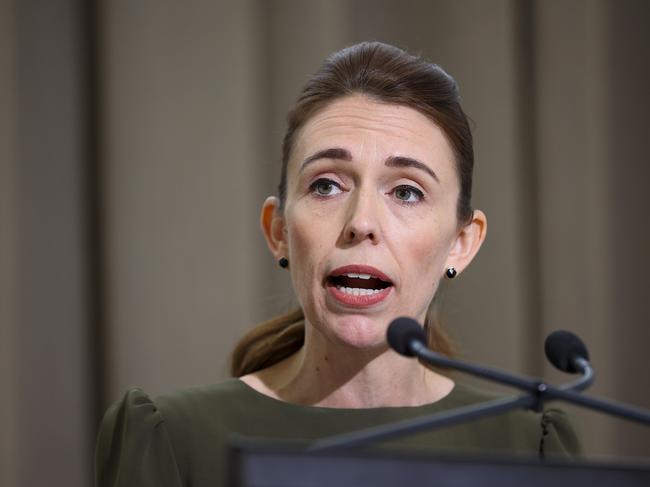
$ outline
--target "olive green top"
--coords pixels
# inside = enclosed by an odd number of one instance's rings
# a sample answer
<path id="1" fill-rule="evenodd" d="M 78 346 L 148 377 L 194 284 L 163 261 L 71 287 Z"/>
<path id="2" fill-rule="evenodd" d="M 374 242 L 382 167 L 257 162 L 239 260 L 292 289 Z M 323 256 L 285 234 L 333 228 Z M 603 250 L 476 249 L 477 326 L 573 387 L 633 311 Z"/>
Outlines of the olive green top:
<path id="1" fill-rule="evenodd" d="M 276 400 L 256 391 L 238 379 L 230 379 L 221 383 L 190 388 L 151 399 L 140 389 L 130 389 L 123 399 L 110 407 L 105 415 L 98 438 L 96 454 L 97 487 L 137 486 L 178 487 L 182 486 L 211 487 L 227 485 L 227 440 L 230 434 L 291 440 L 310 440 L 452 409 L 493 399 L 498 397 L 458 383 L 446 397 L 434 403 L 416 407 L 385 407 L 366 409 L 344 409 L 303 406 Z M 564 413 L 557 410 L 548 410 L 542 415 L 527 411 L 516 411 L 437 430 L 399 438 L 381 444 L 393 448 L 430 449 L 461 452 L 526 453 L 534 455 L 575 455 L 579 453 L 578 441 Z"/>

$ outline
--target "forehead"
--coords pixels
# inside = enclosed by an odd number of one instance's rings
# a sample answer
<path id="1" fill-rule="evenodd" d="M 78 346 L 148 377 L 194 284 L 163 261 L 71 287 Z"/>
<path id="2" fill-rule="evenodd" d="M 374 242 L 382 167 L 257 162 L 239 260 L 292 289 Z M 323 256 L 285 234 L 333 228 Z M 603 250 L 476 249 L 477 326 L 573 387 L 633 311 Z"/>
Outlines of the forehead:
<path id="1" fill-rule="evenodd" d="M 425 115 L 410 107 L 377 101 L 362 95 L 351 95 L 332 102 L 309 119 L 299 132 L 290 162 L 294 166 L 315 151 L 335 147 L 343 147 L 349 150 L 354 157 L 384 157 L 394 155 L 411 157 L 430 165 L 436 172 L 447 169 L 453 169 L 454 154 L 442 130 Z"/>

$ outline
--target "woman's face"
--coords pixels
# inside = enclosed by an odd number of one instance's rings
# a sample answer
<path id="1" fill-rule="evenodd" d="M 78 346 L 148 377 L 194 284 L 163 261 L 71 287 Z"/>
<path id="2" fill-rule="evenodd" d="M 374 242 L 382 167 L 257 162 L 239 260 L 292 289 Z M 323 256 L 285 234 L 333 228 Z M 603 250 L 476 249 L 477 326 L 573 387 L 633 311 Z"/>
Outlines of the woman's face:
<path id="1" fill-rule="evenodd" d="M 458 225 L 456 214 L 459 186 L 452 149 L 441 130 L 421 113 L 405 106 L 381 103 L 360 95 L 354 95 L 337 100 L 320 111 L 305 124 L 298 135 L 288 166 L 287 197 L 283 215 L 277 216 L 274 227 L 278 241 L 276 256 L 288 256 L 294 287 L 309 323 L 327 338 L 361 348 L 384 346 L 386 328 L 392 319 L 405 315 L 414 317 L 422 322 L 445 269 L 450 265 L 461 266 L 453 260 L 458 246 Z"/>

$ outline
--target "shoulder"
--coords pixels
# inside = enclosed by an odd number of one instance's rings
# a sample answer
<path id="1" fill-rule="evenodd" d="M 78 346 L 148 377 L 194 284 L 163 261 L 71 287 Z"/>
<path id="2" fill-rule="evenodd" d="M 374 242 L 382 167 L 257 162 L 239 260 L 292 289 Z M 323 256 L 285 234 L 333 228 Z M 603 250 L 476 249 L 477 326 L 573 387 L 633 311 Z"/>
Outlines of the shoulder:
<path id="1" fill-rule="evenodd" d="M 230 421 L 245 412 L 251 399 L 249 388 L 238 379 L 228 379 L 219 383 L 189 387 L 160 395 L 155 398 L 156 408 L 165 419 L 172 433 L 179 431 L 189 432 L 196 429 L 201 430 L 209 426 L 212 431 L 227 427 Z"/>
<path id="2" fill-rule="evenodd" d="M 157 396 L 153 400 L 156 409 L 165 422 L 167 430 L 176 444 L 185 445 L 188 449 L 199 448 L 208 442 L 220 437 L 227 437 L 234 423 L 239 422 L 250 406 L 251 399 L 249 388 L 237 379 L 228 379 L 223 382 L 205 385 L 192 386 Z"/>
<path id="3" fill-rule="evenodd" d="M 520 436 L 538 435 L 541 430 L 541 416 L 529 410 L 517 409 L 490 416 L 485 416 L 487 418 L 479 420 L 477 424 L 482 428 L 494 428 L 500 431 L 501 436 L 512 434 Z M 473 406 L 480 407 L 485 404 L 495 401 L 504 400 L 515 396 L 503 393 L 499 393 L 491 391 L 487 391 L 476 386 L 463 383 L 457 383 L 451 394 L 450 407 L 452 408 Z"/>
<path id="4" fill-rule="evenodd" d="M 156 396 L 155 401 L 157 405 L 165 415 L 172 414 L 196 413 L 215 405 L 223 407 L 227 407 L 238 403 L 247 395 L 248 389 L 239 379 L 227 379 L 222 382 L 205 385 L 192 386 Z"/>
<path id="5" fill-rule="evenodd" d="M 477 435 L 489 435 L 493 442 L 496 438 L 503 446 L 529 450 L 536 449 L 541 456 L 577 456 L 581 454 L 581 446 L 577 435 L 569 417 L 563 410 L 554 407 L 545 409 L 541 414 L 530 410 L 515 410 L 477 421 L 472 428 Z M 457 383 L 450 397 L 450 408 L 476 405 L 515 396 L 501 393 L 489 392 L 467 384 Z"/>
<path id="6" fill-rule="evenodd" d="M 190 387 L 159 395 L 153 398 L 140 388 L 132 388 L 126 391 L 122 399 L 113 403 L 108 409 L 105 416 L 105 420 L 124 421 L 127 417 L 140 423 L 144 423 L 151 427 L 161 423 L 167 423 L 173 418 L 185 419 L 199 417 L 204 413 L 214 414 L 216 405 L 220 410 L 239 407 L 242 399 L 246 394 L 247 389 L 238 379 L 229 379 L 219 383 Z"/>
<path id="7" fill-rule="evenodd" d="M 103 418 L 97 440 L 95 455 L 95 467 L 96 483 L 97 487 L 131 485 L 156 485 L 174 487 L 180 485 L 180 474 L 169 436 L 164 424 L 164 419 L 155 404 L 143 390 L 135 388 L 127 391 L 122 400 L 114 403 L 108 409 Z"/>
<path id="8" fill-rule="evenodd" d="M 450 394 L 456 402 L 460 402 L 468 404 L 478 403 L 501 398 L 505 397 L 505 395 L 485 390 L 479 387 L 462 382 L 456 381 L 453 389 Z"/>
<path id="9" fill-rule="evenodd" d="M 120 479 L 145 479 L 141 485 L 180 486 L 197 452 L 207 452 L 214 443 L 220 444 L 227 434 L 226 427 L 228 420 L 223 416 L 241 409 L 242 397 L 245 393 L 245 388 L 238 380 L 232 379 L 221 383 L 187 388 L 152 398 L 140 388 L 129 389 L 122 398 L 109 407 L 102 421 L 96 445 L 96 473 L 98 486 L 120 485 Z M 136 485 L 136 483 L 128 483 L 124 485 Z"/>

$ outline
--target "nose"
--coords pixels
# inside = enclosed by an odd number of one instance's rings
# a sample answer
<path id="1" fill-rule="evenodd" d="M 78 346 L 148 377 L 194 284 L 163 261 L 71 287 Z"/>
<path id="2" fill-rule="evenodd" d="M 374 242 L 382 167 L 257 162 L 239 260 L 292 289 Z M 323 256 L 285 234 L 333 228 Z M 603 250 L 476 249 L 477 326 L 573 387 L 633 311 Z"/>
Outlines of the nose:
<path id="1" fill-rule="evenodd" d="M 381 232 L 380 217 L 380 204 L 377 197 L 368 191 L 357 190 L 350 200 L 349 206 L 347 210 L 346 221 L 343 231 L 343 240 L 349 244 L 354 244 L 367 240 L 376 245 L 379 241 Z"/>

